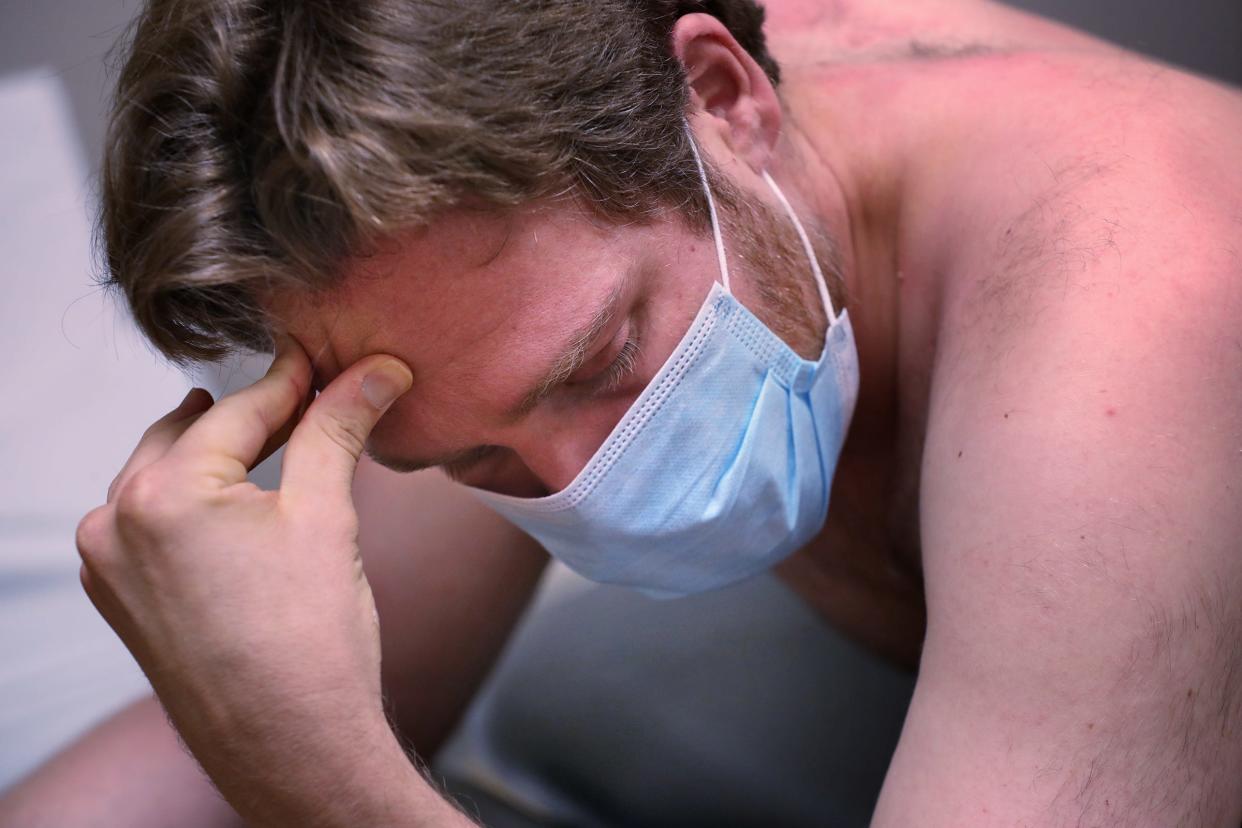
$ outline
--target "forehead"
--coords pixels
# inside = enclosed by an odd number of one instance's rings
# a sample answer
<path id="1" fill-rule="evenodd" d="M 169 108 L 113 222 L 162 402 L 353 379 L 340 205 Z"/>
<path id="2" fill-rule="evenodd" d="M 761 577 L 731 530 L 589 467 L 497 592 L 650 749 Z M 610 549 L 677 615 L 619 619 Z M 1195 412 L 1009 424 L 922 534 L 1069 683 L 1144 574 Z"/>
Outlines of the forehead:
<path id="1" fill-rule="evenodd" d="M 446 403 L 473 403 L 475 394 L 494 399 L 530 377 L 513 375 L 513 362 L 553 359 L 567 330 L 590 314 L 624 276 L 660 247 L 670 228 L 666 224 L 609 226 L 570 206 L 534 206 L 502 215 L 463 211 L 446 215 L 431 225 L 389 240 L 375 254 L 349 262 L 339 288 L 314 298 L 300 297 L 273 302 L 278 315 L 311 355 L 322 378 L 330 378 L 369 353 L 389 353 L 403 358 L 414 370 L 416 387 L 422 394 L 443 395 Z"/>

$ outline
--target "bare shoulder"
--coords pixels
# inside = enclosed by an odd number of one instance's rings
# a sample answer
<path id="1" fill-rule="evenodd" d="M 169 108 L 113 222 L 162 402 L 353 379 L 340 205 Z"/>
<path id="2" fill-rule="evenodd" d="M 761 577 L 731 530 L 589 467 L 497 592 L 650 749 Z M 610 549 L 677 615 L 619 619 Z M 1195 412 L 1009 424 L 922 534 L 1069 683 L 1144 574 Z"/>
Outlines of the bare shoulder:
<path id="1" fill-rule="evenodd" d="M 929 622 L 920 682 L 876 824 L 1014 824 L 1237 825 L 1242 814 L 1242 431 L 1242 186 L 1225 150 L 1231 142 L 1229 94 L 1190 79 L 1184 95 L 1199 99 L 1136 111 L 1133 86 L 1104 95 L 1071 83 L 1042 102 L 1043 121 L 1012 132 L 1009 148 L 982 162 L 967 204 L 977 210 L 966 255 L 949 285 L 934 375 L 920 508 Z"/>
<path id="2" fill-rule="evenodd" d="M 990 100 L 996 111 L 986 122 L 970 171 L 960 180 L 961 205 L 951 227 L 957 256 L 946 284 L 942 370 L 954 370 L 996 350 L 1020 349 L 1027 338 L 1044 336 L 1050 324 L 1092 337 L 1144 337 L 1158 319 L 1169 333 L 1186 333 L 1167 345 L 1171 353 L 1194 360 L 1197 348 L 1215 351 L 1242 327 L 1242 148 L 1242 92 L 1126 55 L 1032 55 L 979 68 L 992 74 L 991 85 L 1011 89 Z"/>

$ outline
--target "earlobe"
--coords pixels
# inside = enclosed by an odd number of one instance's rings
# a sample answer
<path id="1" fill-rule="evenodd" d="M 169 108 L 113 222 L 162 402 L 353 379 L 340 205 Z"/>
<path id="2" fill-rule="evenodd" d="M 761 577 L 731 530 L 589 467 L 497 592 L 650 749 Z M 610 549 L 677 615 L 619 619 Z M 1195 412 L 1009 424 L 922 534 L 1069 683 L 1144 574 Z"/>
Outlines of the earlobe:
<path id="1" fill-rule="evenodd" d="M 679 19 L 672 33 L 671 45 L 675 55 L 685 67 L 691 100 L 691 115 L 702 113 L 711 119 L 723 142 L 756 173 L 766 168 L 780 132 L 781 114 L 779 99 L 767 76 L 752 57 L 740 46 L 722 23 L 713 16 L 699 13 L 687 15 Z"/>

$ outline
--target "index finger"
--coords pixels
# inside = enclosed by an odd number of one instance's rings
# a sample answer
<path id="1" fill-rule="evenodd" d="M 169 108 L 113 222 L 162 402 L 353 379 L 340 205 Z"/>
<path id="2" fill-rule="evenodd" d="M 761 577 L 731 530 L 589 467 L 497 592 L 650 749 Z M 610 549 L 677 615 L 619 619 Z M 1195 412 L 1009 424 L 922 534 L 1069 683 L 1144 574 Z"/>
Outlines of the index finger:
<path id="1" fill-rule="evenodd" d="M 168 462 L 183 464 L 226 485 L 243 482 L 270 440 L 287 425 L 311 390 L 311 363 L 304 350 L 292 338 L 282 337 L 272 364 L 265 376 L 253 384 L 220 400 L 191 426 L 164 456 Z"/>
<path id="2" fill-rule="evenodd" d="M 282 465 L 282 494 L 295 498 L 315 497 L 323 502 L 324 497 L 351 504 L 351 483 L 357 463 L 372 429 L 397 398 L 410 388 L 413 378 L 409 367 L 395 357 L 378 354 L 366 357 L 343 372 L 329 384 L 310 406 L 291 436 Z"/>
<path id="3" fill-rule="evenodd" d="M 147 429 L 127 461 L 108 488 L 106 503 L 112 503 L 116 495 L 135 472 L 161 458 L 176 441 L 213 402 L 211 395 L 203 389 L 193 388 L 178 406 Z"/>

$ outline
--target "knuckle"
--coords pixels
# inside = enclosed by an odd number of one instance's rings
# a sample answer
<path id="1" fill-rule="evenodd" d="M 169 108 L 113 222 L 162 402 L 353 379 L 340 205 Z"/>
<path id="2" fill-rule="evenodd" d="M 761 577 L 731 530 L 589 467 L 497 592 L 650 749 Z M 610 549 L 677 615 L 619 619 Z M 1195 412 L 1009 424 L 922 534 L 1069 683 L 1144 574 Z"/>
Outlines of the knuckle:
<path id="1" fill-rule="evenodd" d="M 279 344 L 269 371 L 269 376 L 279 376 L 285 378 L 291 382 L 299 400 L 309 392 L 311 377 L 311 369 L 310 358 L 302 348 L 294 341 L 286 336 L 284 342 Z"/>
<path id="2" fill-rule="evenodd" d="M 269 374 L 249 392 L 243 391 L 221 404 L 229 410 L 231 415 L 236 418 L 244 429 L 256 432 L 275 433 L 283 426 L 290 412 L 295 411 L 303 398 L 296 378 L 282 374 Z"/>
<path id="3" fill-rule="evenodd" d="M 323 417 L 318 420 L 317 425 L 323 435 L 343 451 L 355 456 L 360 455 L 365 447 L 365 430 L 358 424 L 349 420 L 332 417 Z"/>
<path id="4" fill-rule="evenodd" d="M 308 387 L 310 381 L 300 382 L 299 377 L 286 370 L 272 372 L 265 376 L 255 388 L 256 393 L 244 395 L 245 410 L 242 415 L 253 420 L 254 426 L 265 430 L 270 433 L 280 429 L 290 412 L 296 411 L 306 393 L 304 386 Z"/>
<path id="5" fill-rule="evenodd" d="M 297 407 L 310 391 L 310 380 L 308 372 L 297 370 L 286 370 L 273 375 L 272 380 L 278 383 L 276 388 L 281 404 Z"/>
<path id="6" fill-rule="evenodd" d="M 147 526 L 170 514 L 175 504 L 175 492 L 167 477 L 156 466 L 152 465 L 138 471 L 127 481 L 115 498 L 117 523 L 127 526 Z"/>
<path id="7" fill-rule="evenodd" d="M 111 534 L 112 518 L 111 510 L 106 507 L 98 507 L 85 515 L 78 523 L 75 534 L 75 544 L 81 558 L 85 561 L 93 561 L 100 556 L 109 543 Z"/>

